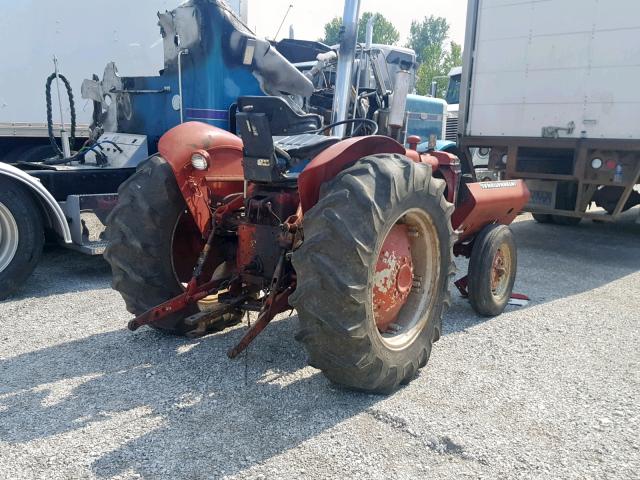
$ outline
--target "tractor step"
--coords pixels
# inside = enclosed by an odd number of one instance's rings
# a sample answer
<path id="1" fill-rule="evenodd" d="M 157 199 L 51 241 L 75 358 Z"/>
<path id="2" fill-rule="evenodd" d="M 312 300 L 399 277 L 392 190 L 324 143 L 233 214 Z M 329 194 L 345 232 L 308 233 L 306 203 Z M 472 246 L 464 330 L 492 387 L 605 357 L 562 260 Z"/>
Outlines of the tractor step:
<path id="1" fill-rule="evenodd" d="M 88 255 L 102 255 L 108 245 L 104 237 L 106 219 L 117 202 L 117 194 L 85 194 L 81 195 L 69 195 L 64 202 L 61 202 L 61 206 L 67 218 L 73 243 L 63 246 Z"/>

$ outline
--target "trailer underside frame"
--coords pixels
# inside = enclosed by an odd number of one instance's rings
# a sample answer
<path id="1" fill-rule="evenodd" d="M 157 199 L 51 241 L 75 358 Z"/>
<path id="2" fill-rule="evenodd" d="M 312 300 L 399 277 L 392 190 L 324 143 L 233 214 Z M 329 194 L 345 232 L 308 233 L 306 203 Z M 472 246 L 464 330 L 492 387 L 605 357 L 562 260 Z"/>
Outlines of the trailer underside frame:
<path id="1" fill-rule="evenodd" d="M 492 137 L 469 136 L 462 139 L 461 146 L 468 156 L 471 148 L 491 147 L 489 169 L 497 170 L 504 179 L 525 179 L 532 190 L 532 199 L 524 210 L 537 214 L 560 215 L 568 217 L 589 218 L 605 221 L 613 221 L 627 208 L 630 199 L 635 200 L 638 193 L 633 190 L 640 182 L 640 140 L 566 138 Z M 615 207 L 612 203 L 607 214 L 586 211 L 591 203 L 611 195 L 615 191 Z M 540 189 L 541 195 L 536 195 L 536 186 L 549 187 L 550 196 Z M 602 160 L 601 168 L 593 168 L 592 161 L 597 158 Z M 571 199 L 559 198 L 561 194 Z M 564 191 L 557 192 L 560 185 Z M 619 164 L 621 172 L 615 170 Z"/>

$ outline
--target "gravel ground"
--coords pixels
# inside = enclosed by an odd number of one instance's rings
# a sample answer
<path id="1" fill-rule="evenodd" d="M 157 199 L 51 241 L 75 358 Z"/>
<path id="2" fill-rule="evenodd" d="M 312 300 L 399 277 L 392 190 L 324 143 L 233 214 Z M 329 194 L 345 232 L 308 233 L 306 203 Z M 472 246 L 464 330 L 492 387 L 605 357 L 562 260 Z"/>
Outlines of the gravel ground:
<path id="1" fill-rule="evenodd" d="M 104 261 L 56 248 L 47 250 L 42 263 L 19 297 L 0 304 L 0 478 L 321 478 L 598 478 L 639 478 L 640 346 L 640 227 L 629 215 L 621 225 L 610 226 L 588 222 L 578 228 L 537 225 L 526 216 L 513 226 L 519 247 L 519 270 L 516 290 L 530 295 L 533 301 L 525 308 L 509 307 L 504 315 L 489 320 L 476 317 L 465 300 L 457 298 L 445 321 L 445 335 L 435 347 L 428 367 L 409 385 L 390 397 L 363 395 L 332 387 L 317 370 L 305 365 L 305 353 L 294 339 L 296 316 L 276 320 L 252 346 L 246 359 L 228 361 L 224 352 L 242 335 L 242 327 L 194 341 L 163 336 L 145 327 L 134 334 L 124 330 L 129 317 L 118 294 L 109 289 L 110 274 Z"/>

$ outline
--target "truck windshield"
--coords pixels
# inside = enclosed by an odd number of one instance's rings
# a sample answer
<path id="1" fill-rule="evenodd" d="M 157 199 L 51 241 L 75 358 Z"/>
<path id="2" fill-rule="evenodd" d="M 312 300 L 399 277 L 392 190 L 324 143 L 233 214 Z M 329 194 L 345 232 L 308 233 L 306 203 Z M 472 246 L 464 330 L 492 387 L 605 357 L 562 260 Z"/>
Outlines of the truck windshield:
<path id="1" fill-rule="evenodd" d="M 460 89 L 461 79 L 461 74 L 457 74 L 459 75 L 454 75 L 449 78 L 449 83 L 446 95 L 446 102 L 451 105 L 452 104 L 459 104 Z"/>

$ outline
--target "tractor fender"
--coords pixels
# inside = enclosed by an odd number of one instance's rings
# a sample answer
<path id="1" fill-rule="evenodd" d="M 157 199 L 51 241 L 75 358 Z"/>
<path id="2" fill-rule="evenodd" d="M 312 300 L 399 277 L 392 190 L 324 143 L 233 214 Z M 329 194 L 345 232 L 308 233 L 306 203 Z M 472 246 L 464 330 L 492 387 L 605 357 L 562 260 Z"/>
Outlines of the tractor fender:
<path id="1" fill-rule="evenodd" d="M 377 135 L 376 136 L 354 137 L 339 142 L 324 150 L 313 159 L 300 174 L 298 178 L 298 184 L 301 206 L 304 213 L 313 207 L 318 201 L 322 184 L 332 179 L 340 172 L 359 159 L 369 155 L 385 153 L 408 155 L 405 147 L 391 138 Z"/>
<path id="2" fill-rule="evenodd" d="M 48 190 L 41 184 L 40 180 L 11 165 L 0 162 L 0 176 L 7 177 L 24 185 L 27 189 L 42 206 L 46 216 L 45 220 L 52 229 L 68 244 L 72 243 L 71 232 L 64 213 L 62 209 L 58 203 Z"/>
<path id="3" fill-rule="evenodd" d="M 204 235 L 208 229 L 212 218 L 210 206 L 228 195 L 243 191 L 244 174 L 242 165 L 243 153 L 243 144 L 241 139 L 228 131 L 200 122 L 186 122 L 171 129 L 162 136 L 158 144 L 159 154 L 171 167 L 182 195 L 200 231 Z M 192 166 L 191 157 L 195 152 L 207 158 L 207 168 L 199 171 Z"/>

